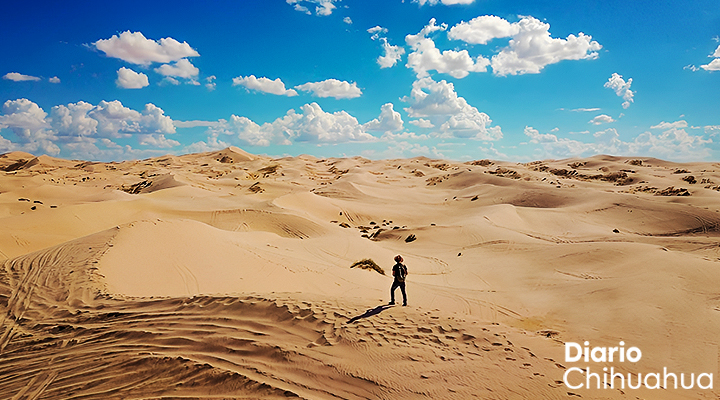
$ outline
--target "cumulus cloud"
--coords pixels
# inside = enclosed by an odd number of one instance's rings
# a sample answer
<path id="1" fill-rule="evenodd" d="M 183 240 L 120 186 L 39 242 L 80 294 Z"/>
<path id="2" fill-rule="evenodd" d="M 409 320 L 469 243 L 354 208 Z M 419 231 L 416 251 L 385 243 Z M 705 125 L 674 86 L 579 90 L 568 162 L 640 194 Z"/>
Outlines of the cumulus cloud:
<path id="1" fill-rule="evenodd" d="M 290 138 L 297 141 L 320 142 L 332 143 L 352 141 L 363 141 L 374 140 L 374 137 L 366 133 L 355 117 L 344 111 L 330 113 L 324 112 L 317 103 L 310 103 L 300 107 L 301 114 L 291 110 L 284 117 L 280 118 L 273 123 L 277 128 L 281 129 L 288 134 Z"/>
<path id="2" fill-rule="evenodd" d="M 56 76 L 50 78 L 47 80 L 51 83 L 59 83 L 62 81 Z"/>
<path id="3" fill-rule="evenodd" d="M 421 118 L 417 118 L 419 119 L 407 121 L 410 123 L 420 128 L 424 128 L 428 129 L 430 128 L 434 128 L 435 126 L 430 120 Z"/>
<path id="4" fill-rule="evenodd" d="M 578 109 L 573 109 L 569 111 L 576 112 L 594 112 L 602 110 L 599 108 L 576 108 Z"/>
<path id="5" fill-rule="evenodd" d="M 30 152 L 57 155 L 64 151 L 71 156 L 92 159 L 125 157 L 156 154 L 154 149 L 174 147 L 180 144 L 164 135 L 175 133 L 175 127 L 170 117 L 164 115 L 164 111 L 152 104 L 147 104 L 141 112 L 123 106 L 119 101 L 101 101 L 97 106 L 83 101 L 53 107 L 48 114 L 32 101 L 25 99 L 7 100 L 3 106 L 3 113 L 0 117 L 0 129 L 8 129 L 13 132 L 16 138 L 14 142 L 0 136 L 0 146 L 9 150 L 21 150 Z M 154 148 L 138 151 L 128 145 L 120 146 L 111 139 L 136 137 L 138 144 Z"/>
<path id="6" fill-rule="evenodd" d="M 369 141 L 376 140 L 373 136 L 367 133 L 363 125 L 359 124 L 356 118 L 344 111 L 332 113 L 325 112 L 316 102 L 301 106 L 299 112 L 292 109 L 283 116 L 270 123 L 260 125 L 245 117 L 233 115 L 229 120 L 220 120 L 208 129 L 208 143 L 217 143 L 219 137 L 224 137 L 229 143 L 236 142 L 241 145 L 262 146 L 267 146 L 271 144 L 291 144 L 291 140 L 298 142 L 325 143 L 337 143 L 353 141 Z"/>
<path id="7" fill-rule="evenodd" d="M 395 45 L 391 45 L 386 38 L 380 38 L 383 48 L 384 54 L 377 58 L 377 62 L 381 68 L 389 68 L 395 66 L 397 62 L 399 62 L 403 54 L 405 54 L 405 50 L 399 46 Z"/>
<path id="8" fill-rule="evenodd" d="M 287 4 L 293 5 L 295 10 L 301 12 L 311 15 L 312 14 L 309 7 L 315 6 L 315 14 L 319 16 L 324 16 L 331 15 L 333 11 L 336 7 L 334 4 L 340 0 L 286 0 Z"/>
<path id="9" fill-rule="evenodd" d="M 381 112 L 378 118 L 372 120 L 364 124 L 363 128 L 368 131 L 389 132 L 396 132 L 403 129 L 403 121 L 401 115 L 396 111 L 394 111 L 392 103 L 386 103 L 381 108 Z"/>
<path id="10" fill-rule="evenodd" d="M 180 142 L 175 140 L 166 138 L 164 134 L 143 134 L 138 136 L 138 140 L 139 144 L 145 146 L 151 146 L 157 148 L 171 148 L 180 145 Z"/>
<path id="11" fill-rule="evenodd" d="M 503 38 L 515 36 L 520 32 L 520 24 L 517 23 L 513 24 L 502 18 L 490 15 L 476 17 L 468 22 L 462 22 L 452 27 L 448 33 L 448 38 L 456 40 L 461 40 L 470 44 L 486 44 L 491 40 L 497 38 Z"/>
<path id="12" fill-rule="evenodd" d="M 703 65 L 699 66 L 701 68 L 708 71 L 719 71 L 720 69 L 720 47 L 719 45 L 716 49 L 709 57 L 714 57 L 714 58 L 710 63 Z M 693 66 L 692 70 L 696 71 L 699 69 Z"/>
<path id="13" fill-rule="evenodd" d="M 116 81 L 117 86 L 122 88 L 129 89 L 137 89 L 145 87 L 149 85 L 149 81 L 147 76 L 143 73 L 139 73 L 124 67 L 122 67 L 117 71 L 118 77 Z"/>
<path id="14" fill-rule="evenodd" d="M 233 79 L 233 86 L 243 86 L 249 89 L 271 94 L 289 96 L 289 97 L 299 95 L 294 89 L 286 89 L 285 85 L 279 77 L 274 80 L 264 77 L 257 78 L 253 75 L 245 77 L 240 76 Z"/>
<path id="15" fill-rule="evenodd" d="M 3 79 L 9 80 L 17 82 L 26 81 L 38 81 L 41 79 L 38 77 L 22 74 L 15 72 L 11 72 L 4 75 Z"/>
<path id="16" fill-rule="evenodd" d="M 188 59 L 182 59 L 172 64 L 165 64 L 155 69 L 155 73 L 156 72 L 164 76 L 189 79 L 193 79 L 197 77 L 199 73 L 199 69 L 192 64 Z"/>
<path id="17" fill-rule="evenodd" d="M 196 57 L 200 54 L 195 50 L 186 42 L 180 42 L 172 38 L 165 38 L 157 40 L 148 39 L 140 32 L 133 32 L 127 31 L 118 35 L 114 35 L 108 39 L 102 39 L 95 42 L 92 45 L 99 50 L 104 52 L 108 57 L 117 58 L 130 63 L 147 66 L 154 62 L 166 64 L 171 62 L 175 62 L 188 57 Z"/>
<path id="18" fill-rule="evenodd" d="M 347 24 L 351 25 L 353 22 L 351 18 L 346 16 L 346 17 L 343 18 L 343 22 Z"/>
<path id="19" fill-rule="evenodd" d="M 656 125 L 650 127 L 650 129 L 668 130 L 669 129 L 680 129 L 688 127 L 688 123 L 684 120 L 678 120 L 680 121 L 671 122 L 673 123 L 663 121 L 660 123 Z"/>
<path id="20" fill-rule="evenodd" d="M 488 115 L 479 111 L 456 93 L 453 84 L 443 81 L 437 82 L 428 77 L 414 81 L 410 96 L 402 99 L 411 105 L 404 109 L 411 118 L 426 118 L 433 126 L 438 127 L 438 132 L 441 136 L 450 137 L 467 138 L 481 140 L 498 140 L 502 138 L 500 126 L 490 127 L 492 121 Z"/>
<path id="21" fill-rule="evenodd" d="M 604 123 L 608 123 L 615 122 L 615 121 L 611 116 L 604 114 L 602 114 L 595 117 L 591 120 L 588 122 L 595 125 L 600 125 Z"/>
<path id="22" fill-rule="evenodd" d="M 358 88 L 356 83 L 351 83 L 334 79 L 326 79 L 328 80 L 317 82 L 309 82 L 301 85 L 295 86 L 295 89 L 310 92 L 315 96 L 323 98 L 328 97 L 332 97 L 338 99 L 347 99 L 360 97 L 362 95 L 362 91 Z"/>
<path id="23" fill-rule="evenodd" d="M 371 40 L 380 40 L 383 50 L 383 54 L 376 59 L 381 68 L 389 68 L 395 66 L 405 52 L 405 49 L 399 46 L 390 44 L 387 38 L 381 36 L 388 32 L 387 29 L 380 26 L 374 26 L 366 31 L 371 34 Z"/>
<path id="24" fill-rule="evenodd" d="M 456 51 L 452 50 L 448 50 L 441 52 L 435 45 L 434 41 L 426 36 L 437 31 L 443 31 L 447 29 L 447 24 L 436 25 L 436 20 L 433 18 L 417 35 L 406 35 L 406 43 L 412 50 L 408 57 L 407 67 L 413 69 L 419 79 L 429 76 L 428 71 L 434 70 L 440 73 L 445 73 L 457 78 L 464 78 L 471 72 L 485 72 L 491 61 L 479 55 L 475 60 L 470 56 L 467 50 Z"/>
<path id="25" fill-rule="evenodd" d="M 630 105 L 630 103 L 634 102 L 633 97 L 635 93 L 632 91 L 630 89 L 632 82 L 632 78 L 629 78 L 626 82 L 622 77 L 622 76 L 614 72 L 612 75 L 604 85 L 604 87 L 609 88 L 615 91 L 616 95 L 623 98 L 624 102 L 622 104 L 622 108 L 627 109 Z"/>
<path id="26" fill-rule="evenodd" d="M 549 31 L 550 25 L 530 16 L 523 16 L 520 21 L 512 24 L 517 26 L 517 33 L 513 34 L 508 46 L 492 57 L 491 63 L 494 74 L 501 76 L 534 73 L 539 73 L 545 66 L 567 60 L 594 59 L 598 57 L 597 51 L 603 47 L 597 42 L 592 40 L 592 37 L 581 32 L 577 36 L 572 34 L 565 39 L 552 37 Z"/>
<path id="27" fill-rule="evenodd" d="M 528 125 L 523 132 L 530 138 L 530 143 L 537 145 L 536 157 L 559 158 L 591 155 L 596 154 L 608 154 L 630 156 L 652 156 L 666 159 L 687 161 L 707 158 L 711 154 L 707 144 L 712 143 L 712 139 L 705 139 L 701 136 L 690 135 L 683 129 L 671 127 L 658 134 L 647 131 L 628 141 L 622 140 L 616 129 L 612 128 L 596 132 L 593 136 L 594 142 L 582 142 L 577 140 L 562 138 L 550 133 L 541 133 Z"/>
<path id="28" fill-rule="evenodd" d="M 41 151 L 53 155 L 59 154 L 60 150 L 58 146 L 54 143 L 56 136 L 45 119 L 48 114 L 32 101 L 24 99 L 10 100 L 6 101 L 3 105 L 3 115 L 0 116 L 0 129 L 8 129 L 12 131 L 18 139 L 18 143 L 14 143 L 2 137 L 2 146 L 8 150 L 21 150 L 31 152 Z"/>
<path id="29" fill-rule="evenodd" d="M 708 71 L 719 71 L 720 69 L 720 58 L 715 58 L 715 59 L 710 62 L 710 63 L 705 65 L 701 65 L 700 68 L 701 68 Z"/>
<path id="30" fill-rule="evenodd" d="M 53 107 L 50 120 L 53 129 L 64 136 L 92 136 L 111 138 L 129 137 L 135 134 L 168 134 L 175 133 L 175 127 L 171 118 L 165 115 L 163 110 L 149 102 L 141 112 L 125 107 L 119 100 L 113 101 L 100 101 L 96 107 L 84 102 Z"/>
<path id="31" fill-rule="evenodd" d="M 47 113 L 41 109 L 38 105 L 27 99 L 24 98 L 15 100 L 8 100 L 3 105 L 3 114 L 0 118 L 0 127 L 4 128 L 37 130 L 49 127 L 45 120 Z"/>

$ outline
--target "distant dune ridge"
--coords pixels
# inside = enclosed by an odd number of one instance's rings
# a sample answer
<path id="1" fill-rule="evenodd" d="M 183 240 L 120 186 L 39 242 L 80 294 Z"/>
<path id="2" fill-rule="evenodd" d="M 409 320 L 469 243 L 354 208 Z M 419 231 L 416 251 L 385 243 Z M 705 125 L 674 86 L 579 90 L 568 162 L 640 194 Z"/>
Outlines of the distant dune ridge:
<path id="1" fill-rule="evenodd" d="M 0 399 L 144 398 L 467 399 L 654 398 L 667 399 L 718 398 L 720 390 L 570 389 L 562 381 L 569 367 L 585 368 L 588 363 L 565 363 L 563 342 L 590 342 L 592 346 L 616 346 L 620 340 L 643 351 L 641 362 L 590 364 L 594 372 L 610 366 L 623 373 L 654 372 L 717 373 L 720 324 L 720 163 L 674 163 L 656 159 L 603 156 L 518 163 L 483 160 L 460 162 L 424 158 L 371 161 L 363 158 L 265 157 L 231 147 L 220 151 L 110 163 L 67 160 L 12 151 L 0 157 Z M 390 272 L 395 254 L 402 254 L 408 269 L 409 307 L 386 307 L 393 277 L 351 265 L 368 257 Z"/>

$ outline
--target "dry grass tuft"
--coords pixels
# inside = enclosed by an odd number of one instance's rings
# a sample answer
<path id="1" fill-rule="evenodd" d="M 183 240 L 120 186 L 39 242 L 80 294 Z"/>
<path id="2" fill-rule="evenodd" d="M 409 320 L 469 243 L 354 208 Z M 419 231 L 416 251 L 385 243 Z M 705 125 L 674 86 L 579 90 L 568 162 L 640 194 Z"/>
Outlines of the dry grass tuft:
<path id="1" fill-rule="evenodd" d="M 369 270 L 373 270 L 381 274 L 381 275 L 385 275 L 385 271 L 371 259 L 367 258 L 369 259 L 364 259 L 356 262 L 352 264 L 350 268 L 354 268 L 357 267 L 363 269 Z"/>

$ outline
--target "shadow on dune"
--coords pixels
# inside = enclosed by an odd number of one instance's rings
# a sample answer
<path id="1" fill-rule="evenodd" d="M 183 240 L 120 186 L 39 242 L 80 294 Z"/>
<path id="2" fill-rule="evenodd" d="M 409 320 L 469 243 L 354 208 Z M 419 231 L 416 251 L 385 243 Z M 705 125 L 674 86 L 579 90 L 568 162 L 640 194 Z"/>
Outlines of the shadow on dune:
<path id="1" fill-rule="evenodd" d="M 348 324 L 353 323 L 361 319 L 370 317 L 378 314 L 387 309 L 391 308 L 391 305 L 390 305 L 384 304 L 386 305 L 381 305 L 374 308 L 366 311 L 362 314 L 354 317 L 347 321 Z"/>

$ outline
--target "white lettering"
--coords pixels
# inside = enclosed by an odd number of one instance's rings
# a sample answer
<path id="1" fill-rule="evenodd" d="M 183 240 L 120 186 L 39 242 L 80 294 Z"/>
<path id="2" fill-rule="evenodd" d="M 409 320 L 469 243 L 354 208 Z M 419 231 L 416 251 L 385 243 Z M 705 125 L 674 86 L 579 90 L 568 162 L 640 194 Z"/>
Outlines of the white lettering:
<path id="1" fill-rule="evenodd" d="M 596 386 L 598 390 L 599 389 L 601 388 L 601 383 L 600 376 L 596 373 L 591 373 L 589 368 L 587 368 L 586 373 L 586 388 L 590 388 L 591 387 L 590 380 L 592 377 L 596 378 L 597 384 Z"/>
<path id="2" fill-rule="evenodd" d="M 699 388 L 702 389 L 712 389 L 713 387 L 713 375 L 709 373 L 702 373 L 698 376 L 697 383 Z M 701 382 L 701 380 L 704 375 L 708 378 L 709 382 L 708 386 L 703 386 Z"/>
<path id="3" fill-rule="evenodd" d="M 580 384 L 576 386 L 572 386 L 568 381 L 568 376 L 571 372 L 576 371 L 581 373 L 582 375 L 583 371 L 581 368 L 574 367 L 567 369 L 563 376 L 563 381 L 566 386 L 571 389 L 578 389 L 583 388 L 583 384 L 581 382 Z"/>
<path id="4" fill-rule="evenodd" d="M 677 389 L 677 378 L 676 374 L 667 372 L 667 367 L 663 367 L 663 387 L 668 390 L 668 377 L 672 376 L 674 384 L 674 389 Z"/>
<path id="5" fill-rule="evenodd" d="M 642 354 L 639 348 L 635 347 L 632 347 L 627 350 L 627 357 L 628 361 L 635 363 L 639 361 L 641 359 L 642 355 Z M 636 353 L 635 357 L 632 356 L 631 353 Z"/>
<path id="6" fill-rule="evenodd" d="M 625 377 L 620 373 L 618 373 L 614 372 L 614 367 L 611 367 L 610 372 L 610 388 L 613 389 L 614 387 L 614 378 L 619 377 L 621 381 L 621 389 L 625 389 Z"/>
<path id="7" fill-rule="evenodd" d="M 606 348 L 604 347 L 594 347 L 591 353 L 591 357 L 594 362 L 606 362 L 607 357 L 606 356 Z M 599 352 L 601 355 L 598 357 L 596 354 Z"/>
<path id="8" fill-rule="evenodd" d="M 690 383 L 689 387 L 685 385 L 684 378 L 684 373 L 681 373 L 681 386 L 685 389 L 691 389 L 694 385 L 694 373 L 691 374 Z"/>
<path id="9" fill-rule="evenodd" d="M 569 342 L 565 343 L 565 362 L 575 362 L 579 361 L 582 355 L 582 349 L 580 345 L 576 343 L 572 342 Z M 571 350 L 574 349 L 578 352 L 575 356 L 571 356 Z"/>
<path id="10" fill-rule="evenodd" d="M 651 389 L 658 389 L 660 385 L 660 378 L 658 373 L 650 373 L 645 375 L 644 384 L 646 388 Z M 648 378 L 650 377 L 654 377 L 655 379 L 655 385 L 651 387 L 648 383 Z"/>

